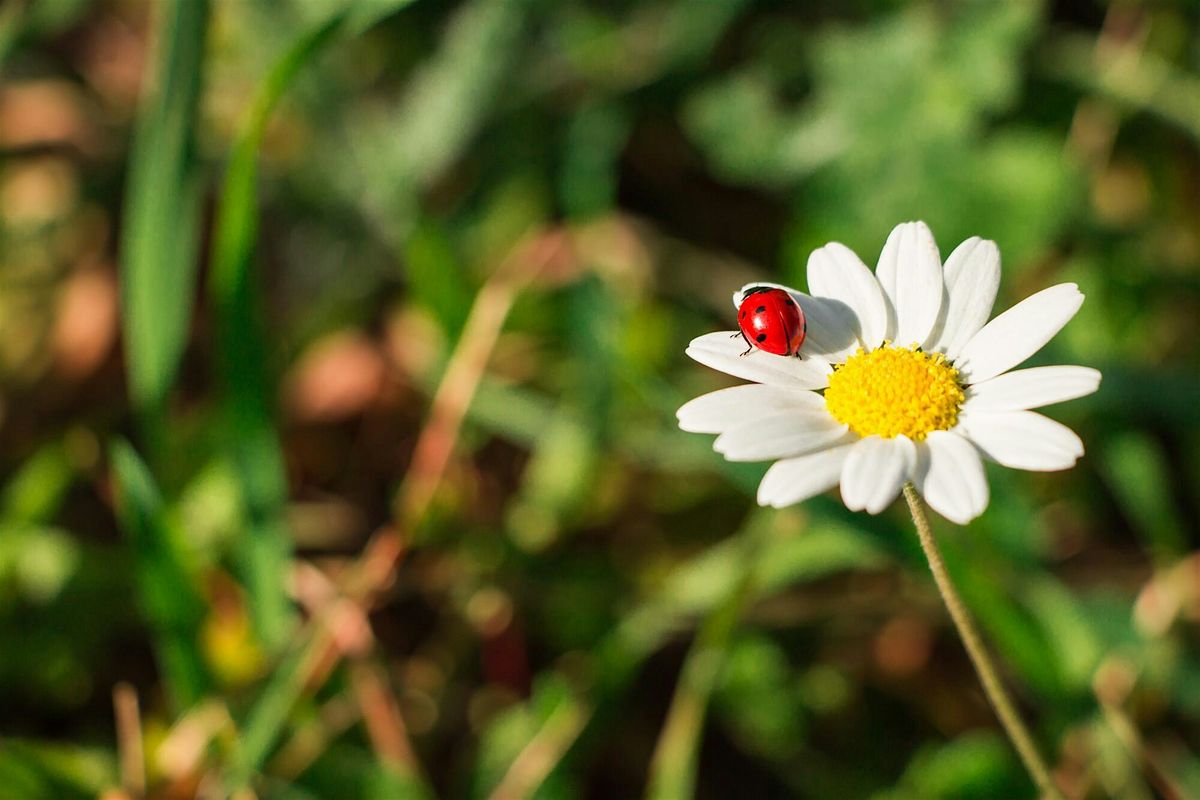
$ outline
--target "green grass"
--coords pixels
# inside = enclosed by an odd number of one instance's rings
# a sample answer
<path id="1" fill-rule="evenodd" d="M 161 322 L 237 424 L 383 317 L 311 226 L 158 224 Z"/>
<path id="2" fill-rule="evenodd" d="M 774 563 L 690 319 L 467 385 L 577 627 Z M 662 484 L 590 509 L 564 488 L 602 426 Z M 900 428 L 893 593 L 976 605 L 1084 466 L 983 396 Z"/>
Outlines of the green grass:
<path id="1" fill-rule="evenodd" d="M 1195 56 L 1200 19 L 1183 1 L 1126 10 L 1081 4 L 797 4 L 672 0 L 619 4 L 525 0 L 178 3 L 5 3 L 0 26 L 0 444 L 0 798 L 89 797 L 121 785 L 131 748 L 144 748 L 150 797 L 184 795 L 199 783 L 267 798 L 754 797 L 1011 800 L 1032 794 L 935 595 L 908 517 L 898 505 L 876 517 L 848 512 L 833 493 L 778 512 L 754 505 L 764 465 L 727 462 L 673 418 L 682 402 L 730 382 L 682 355 L 691 337 L 732 326 L 731 289 L 756 279 L 803 284 L 808 253 L 840 240 L 872 262 L 895 222 L 926 219 L 945 254 L 971 234 L 996 240 L 1005 259 L 999 309 L 1054 283 L 1075 281 L 1088 297 L 1081 313 L 1034 362 L 1095 365 L 1106 374 L 1099 394 L 1046 411 L 1081 434 L 1088 454 L 1068 473 L 1021 473 L 989 466 L 990 508 L 966 528 L 933 520 L 949 569 L 997 657 L 1040 746 L 1083 797 L 1140 800 L 1172 783 L 1180 796 L 1200 795 L 1200 651 L 1193 636 L 1198 519 L 1200 254 Z M 500 268 L 518 273 L 557 244 L 556 258 L 518 294 L 467 402 L 461 433 L 428 445 L 450 455 L 432 500 L 394 530 L 396 501 L 452 352 L 472 352 L 467 316 Z M 118 681 L 137 689 L 144 742 L 117 741 L 110 694 Z M 360 558 L 376 531 L 394 531 L 396 570 L 367 581 Z M 383 701 L 366 694 L 347 662 L 381 664 Z M 367 631 L 339 597 L 369 602 Z"/>

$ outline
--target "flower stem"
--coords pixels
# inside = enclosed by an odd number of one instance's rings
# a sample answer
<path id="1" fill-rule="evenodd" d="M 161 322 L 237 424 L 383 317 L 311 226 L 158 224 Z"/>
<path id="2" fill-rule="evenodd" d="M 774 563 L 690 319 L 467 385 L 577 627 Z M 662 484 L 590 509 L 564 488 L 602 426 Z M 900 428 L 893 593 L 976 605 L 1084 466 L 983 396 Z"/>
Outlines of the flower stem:
<path id="1" fill-rule="evenodd" d="M 913 518 L 920 542 L 940 593 L 978 675 L 987 696 L 1010 740 L 1017 751 L 1026 769 L 1044 797 L 1053 800 L 1064 800 L 1063 794 L 1052 781 L 1049 770 L 1038 751 L 1032 737 L 999 679 L 998 670 L 987 650 L 977 629 L 950 578 L 933 534 L 925 507 L 913 484 L 909 482 L 904 487 L 903 492 Z"/>

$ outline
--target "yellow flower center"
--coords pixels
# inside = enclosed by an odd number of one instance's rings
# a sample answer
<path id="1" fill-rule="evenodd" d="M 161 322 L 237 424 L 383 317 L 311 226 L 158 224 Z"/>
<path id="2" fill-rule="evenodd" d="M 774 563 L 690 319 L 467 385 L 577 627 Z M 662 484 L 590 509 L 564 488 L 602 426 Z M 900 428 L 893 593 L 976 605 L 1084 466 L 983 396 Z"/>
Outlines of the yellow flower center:
<path id="1" fill-rule="evenodd" d="M 835 367 L 824 395 L 828 410 L 833 417 L 861 436 L 877 435 L 888 439 L 902 434 L 914 440 L 923 440 L 931 431 L 951 429 L 955 423 L 965 395 L 958 382 L 958 372 L 941 353 L 926 353 L 917 348 L 899 348 L 884 342 L 883 346 L 870 352 L 860 349 L 844 363 Z"/>

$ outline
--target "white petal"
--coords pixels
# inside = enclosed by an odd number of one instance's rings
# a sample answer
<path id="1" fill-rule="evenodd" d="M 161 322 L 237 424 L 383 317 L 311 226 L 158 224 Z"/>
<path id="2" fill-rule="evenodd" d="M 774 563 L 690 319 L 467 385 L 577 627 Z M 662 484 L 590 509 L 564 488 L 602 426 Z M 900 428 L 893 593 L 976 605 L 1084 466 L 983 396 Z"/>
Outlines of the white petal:
<path id="1" fill-rule="evenodd" d="M 965 346 L 955 361 L 955 365 L 967 383 L 977 383 L 997 375 L 1022 362 L 1039 350 L 1074 316 L 1084 300 L 1075 283 L 1064 283 L 1043 290 L 1029 297 L 998 316 L 982 328 Z"/>
<path id="2" fill-rule="evenodd" d="M 911 476 L 916 465 L 916 450 L 911 440 L 904 436 L 885 439 L 877 436 L 863 438 L 853 445 L 845 461 L 841 475 L 841 492 L 844 504 L 852 511 L 865 510 L 872 514 L 878 514 L 894 500 L 904 482 Z"/>
<path id="3" fill-rule="evenodd" d="M 857 332 L 865 348 L 869 350 L 878 346 L 887 334 L 889 322 L 889 307 L 878 281 L 864 263 L 850 249 L 838 243 L 831 243 L 811 253 L 807 265 L 807 274 L 810 292 L 816 297 L 831 299 L 845 305 L 846 310 L 853 312 L 858 322 Z"/>
<path id="4" fill-rule="evenodd" d="M 676 413 L 681 430 L 697 433 L 722 433 L 749 421 L 777 415 L 782 412 L 823 408 L 824 402 L 821 396 L 811 391 L 787 389 L 759 384 L 745 384 L 715 391 L 698 397 L 683 405 Z"/>
<path id="5" fill-rule="evenodd" d="M 934 431 L 928 435 L 921 447 L 922 451 L 921 466 L 918 470 L 915 482 L 918 489 L 933 509 L 950 521 L 965 525 L 983 512 L 989 502 L 989 490 L 979 454 L 969 441 L 958 434 L 946 431 Z"/>
<path id="6" fill-rule="evenodd" d="M 829 298 L 815 297 L 783 285 L 766 282 L 757 282 L 747 284 L 733 293 L 734 308 L 739 308 L 746 292 L 751 288 L 766 286 L 787 291 L 799 305 L 806 321 L 806 336 L 800 352 L 802 358 L 814 355 L 832 363 L 840 363 L 859 347 L 859 324 L 857 315 L 844 303 Z"/>
<path id="7" fill-rule="evenodd" d="M 1034 471 L 1053 471 L 1070 468 L 1084 452 L 1083 442 L 1072 430 L 1061 424 L 1032 411 L 1005 412 L 962 413 L 955 430 L 963 434 L 987 457 L 1005 466 Z"/>
<path id="8" fill-rule="evenodd" d="M 780 508 L 801 502 L 833 487 L 838 483 L 844 462 L 853 444 L 847 444 L 797 457 L 778 461 L 769 468 L 761 481 L 758 491 L 758 501 L 760 505 Z"/>
<path id="9" fill-rule="evenodd" d="M 714 449 L 732 461 L 763 461 L 800 455 L 835 443 L 848 437 L 847 427 L 833 419 L 823 407 L 823 400 L 822 407 L 786 412 L 763 418 L 744 422 L 720 435 L 714 443 Z"/>
<path id="10" fill-rule="evenodd" d="M 746 343 L 738 332 L 727 331 L 706 334 L 691 341 L 686 351 L 687 355 L 700 363 L 739 378 L 765 384 L 796 389 L 823 389 L 828 383 L 828 375 L 831 370 L 828 362 L 818 357 L 797 358 L 774 355 L 754 348 L 745 357 Z"/>
<path id="11" fill-rule="evenodd" d="M 926 349 L 945 352 L 952 360 L 972 337 L 983 327 L 991 313 L 1000 282 L 1000 252 L 994 241 L 972 237 L 959 245 L 947 259 L 944 271 L 946 290 L 940 324 L 931 335 Z"/>
<path id="12" fill-rule="evenodd" d="M 899 346 L 925 343 L 939 316 L 944 292 L 942 268 L 939 252 L 931 231 L 922 221 L 899 224 L 889 236 L 881 254 L 876 272 L 877 279 L 890 301 L 895 314 L 896 328 L 893 340 Z"/>
<path id="13" fill-rule="evenodd" d="M 1009 372 L 969 387 L 967 400 L 963 408 L 965 412 L 1024 410 L 1070 400 L 1093 393 L 1098 389 L 1102 376 L 1098 370 L 1081 366 L 1043 366 Z"/>
<path id="14" fill-rule="evenodd" d="M 842 302 L 835 299 L 798 294 L 797 299 L 805 315 L 806 323 L 806 336 L 800 351 L 801 357 L 816 356 L 830 363 L 839 363 L 843 361 L 860 347 L 858 318 L 852 310 Z"/>

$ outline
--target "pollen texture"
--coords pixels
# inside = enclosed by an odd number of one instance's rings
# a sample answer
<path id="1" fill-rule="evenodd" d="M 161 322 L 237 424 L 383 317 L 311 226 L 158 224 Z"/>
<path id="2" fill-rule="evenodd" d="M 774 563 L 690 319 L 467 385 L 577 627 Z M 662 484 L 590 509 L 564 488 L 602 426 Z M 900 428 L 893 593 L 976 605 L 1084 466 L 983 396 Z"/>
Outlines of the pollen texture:
<path id="1" fill-rule="evenodd" d="M 902 434 L 914 440 L 923 440 L 930 432 L 953 428 L 965 395 L 958 382 L 958 372 L 941 353 L 927 353 L 915 348 L 898 348 L 885 342 L 883 346 L 870 352 L 860 349 L 843 364 L 835 366 L 824 395 L 829 414 L 861 436 L 877 435 L 888 439 Z"/>

